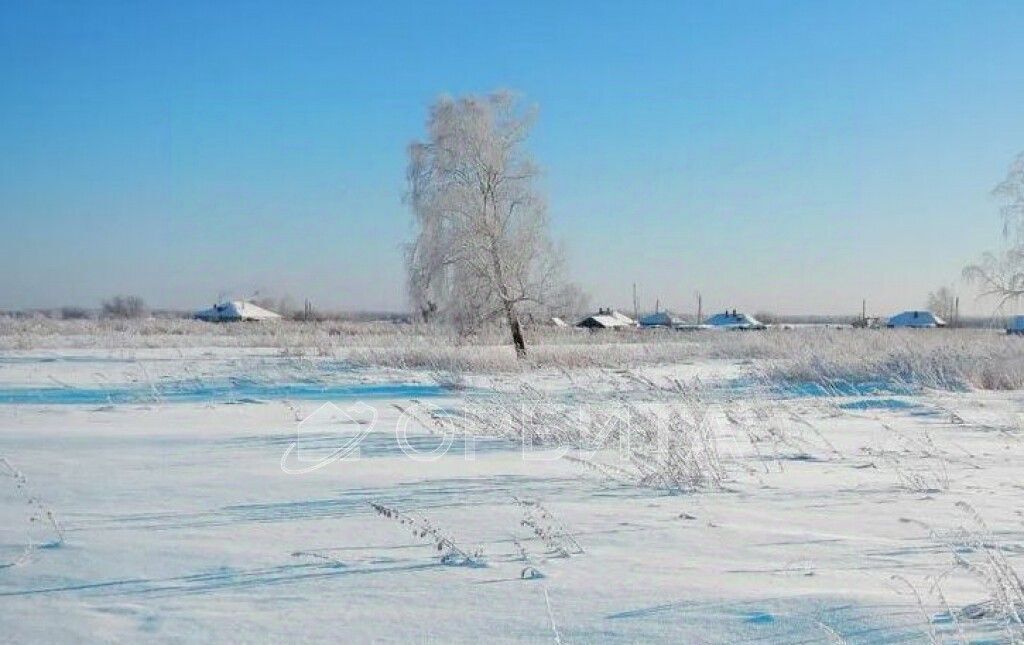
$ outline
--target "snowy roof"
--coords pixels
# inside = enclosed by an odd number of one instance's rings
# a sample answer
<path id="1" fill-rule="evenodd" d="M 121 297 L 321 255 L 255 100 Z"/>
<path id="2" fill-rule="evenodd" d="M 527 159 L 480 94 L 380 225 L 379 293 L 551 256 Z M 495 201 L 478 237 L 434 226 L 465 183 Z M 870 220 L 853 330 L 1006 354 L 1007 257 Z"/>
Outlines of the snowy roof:
<path id="1" fill-rule="evenodd" d="M 737 328 L 742 329 L 763 327 L 764 325 L 751 316 L 744 313 L 728 312 L 723 312 L 712 316 L 704 322 L 705 324 L 712 327 L 725 328 Z"/>
<path id="2" fill-rule="evenodd" d="M 609 315 L 623 323 L 627 325 L 635 325 L 636 321 L 622 313 L 616 310 L 612 310 Z"/>
<path id="3" fill-rule="evenodd" d="M 279 314 L 245 301 L 229 301 L 212 306 L 208 309 L 201 310 L 195 313 L 195 318 L 209 322 L 274 320 L 282 318 Z"/>
<path id="4" fill-rule="evenodd" d="M 557 327 L 568 327 L 567 323 L 561 318 L 556 316 L 550 319 L 551 324 Z"/>
<path id="5" fill-rule="evenodd" d="M 603 328 L 618 328 L 632 326 L 632 322 L 625 322 L 615 316 L 608 314 L 598 314 L 589 316 L 578 322 L 576 326 L 580 327 Z"/>
<path id="6" fill-rule="evenodd" d="M 672 327 L 683 323 L 682 319 L 667 312 L 657 312 L 641 317 L 639 322 L 641 326 L 649 327 L 654 326 L 659 326 Z"/>
<path id="7" fill-rule="evenodd" d="M 600 309 L 598 313 L 587 317 L 576 323 L 576 327 L 605 328 L 615 328 L 636 326 L 636 322 L 629 317 L 617 311 L 609 309 Z"/>
<path id="8" fill-rule="evenodd" d="M 888 319 L 887 326 L 892 327 L 922 328 L 937 327 L 941 327 L 947 325 L 944 321 L 933 313 L 925 310 L 909 310 L 893 316 Z"/>

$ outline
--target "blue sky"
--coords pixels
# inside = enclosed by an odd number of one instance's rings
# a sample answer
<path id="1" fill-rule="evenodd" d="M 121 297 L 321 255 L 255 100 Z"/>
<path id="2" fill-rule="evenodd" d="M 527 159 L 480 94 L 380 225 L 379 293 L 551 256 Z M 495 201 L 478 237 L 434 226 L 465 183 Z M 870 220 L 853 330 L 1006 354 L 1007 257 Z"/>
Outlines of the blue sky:
<path id="1" fill-rule="evenodd" d="M 706 309 L 730 307 L 791 313 L 858 311 L 862 297 L 876 313 L 920 305 L 929 289 L 958 281 L 961 266 L 999 242 L 1000 222 L 989 191 L 1024 144 L 1024 12 L 1013 2 L 505 2 L 280 2 L 17 2 L 0 3 L 0 308 L 95 304 L 112 293 L 138 293 L 155 306 L 186 307 L 205 305 L 221 294 L 285 294 L 330 309 L 402 309 L 404 302 L 400 246 L 412 234 L 409 214 L 402 204 L 406 144 L 423 133 L 426 108 L 435 96 L 514 88 L 540 109 L 530 147 L 543 167 L 554 235 L 568 247 L 570 273 L 599 303 L 626 306 L 636 281 L 642 302 L 690 311 L 695 290 L 704 292 Z"/>

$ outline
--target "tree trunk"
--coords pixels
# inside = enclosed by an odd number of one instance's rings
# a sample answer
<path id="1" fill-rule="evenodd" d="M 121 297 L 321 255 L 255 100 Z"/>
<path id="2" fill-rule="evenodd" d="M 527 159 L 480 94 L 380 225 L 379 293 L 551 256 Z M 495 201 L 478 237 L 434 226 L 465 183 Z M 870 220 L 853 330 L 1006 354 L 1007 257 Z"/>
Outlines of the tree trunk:
<path id="1" fill-rule="evenodd" d="M 527 354 L 525 340 L 523 336 L 520 322 L 512 304 L 508 302 L 505 306 L 507 318 L 516 352 L 517 358 L 521 359 L 525 358 Z"/>

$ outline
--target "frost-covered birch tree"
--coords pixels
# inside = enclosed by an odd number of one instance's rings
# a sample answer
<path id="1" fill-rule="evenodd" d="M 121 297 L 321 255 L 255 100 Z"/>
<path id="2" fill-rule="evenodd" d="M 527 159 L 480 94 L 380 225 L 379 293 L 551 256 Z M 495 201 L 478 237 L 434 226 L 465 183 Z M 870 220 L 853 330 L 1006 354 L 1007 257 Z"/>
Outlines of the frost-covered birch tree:
<path id="1" fill-rule="evenodd" d="M 1006 178 L 993 189 L 993 195 L 1002 200 L 1003 204 L 1000 210 L 1003 220 L 1003 234 L 1008 246 L 999 253 L 988 252 L 984 254 L 980 261 L 965 268 L 964 277 L 979 284 L 982 290 L 982 295 L 997 297 L 1000 306 L 1008 302 L 1024 298 L 1024 153 L 1020 153 L 1009 168 Z"/>
<path id="2" fill-rule="evenodd" d="M 490 320 L 505 320 L 518 355 L 525 356 L 526 348 L 520 318 L 527 312 L 542 309 L 569 292 L 563 279 L 561 255 L 549 237 L 546 205 L 537 188 L 538 170 L 524 146 L 533 121 L 533 111 L 524 110 L 510 93 L 500 92 L 488 95 L 438 99 L 429 111 L 427 140 L 409 145 L 408 196 L 416 229 L 415 238 L 407 249 L 408 286 L 412 302 L 425 319 L 440 318 L 466 331 Z"/>
<path id="3" fill-rule="evenodd" d="M 952 325 L 954 321 L 956 310 L 957 296 L 952 287 L 947 286 L 943 286 L 934 291 L 929 293 L 925 303 L 925 307 Z"/>

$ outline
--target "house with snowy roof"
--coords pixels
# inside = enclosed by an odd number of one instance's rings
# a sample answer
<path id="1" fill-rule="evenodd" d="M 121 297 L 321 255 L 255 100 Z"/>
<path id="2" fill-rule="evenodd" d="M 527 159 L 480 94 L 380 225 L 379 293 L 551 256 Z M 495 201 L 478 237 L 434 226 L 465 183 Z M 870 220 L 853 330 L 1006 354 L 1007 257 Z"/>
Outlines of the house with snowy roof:
<path id="1" fill-rule="evenodd" d="M 716 329 L 743 330 L 761 330 L 766 329 L 766 325 L 747 314 L 733 310 L 713 315 L 704 322 L 704 326 Z"/>
<path id="2" fill-rule="evenodd" d="M 211 322 L 267 321 L 281 319 L 281 315 L 269 310 L 251 303 L 239 300 L 216 304 L 210 308 L 197 311 L 194 315 L 195 319 Z"/>
<path id="3" fill-rule="evenodd" d="M 595 314 L 588 316 L 576 324 L 577 327 L 593 329 L 616 329 L 632 327 L 636 327 L 636 322 L 626 315 L 614 310 L 602 308 Z"/>
<path id="4" fill-rule="evenodd" d="M 900 313 L 889 318 L 886 326 L 890 328 L 937 328 L 946 326 L 946 322 L 930 311 L 924 310 L 909 310 Z"/>

